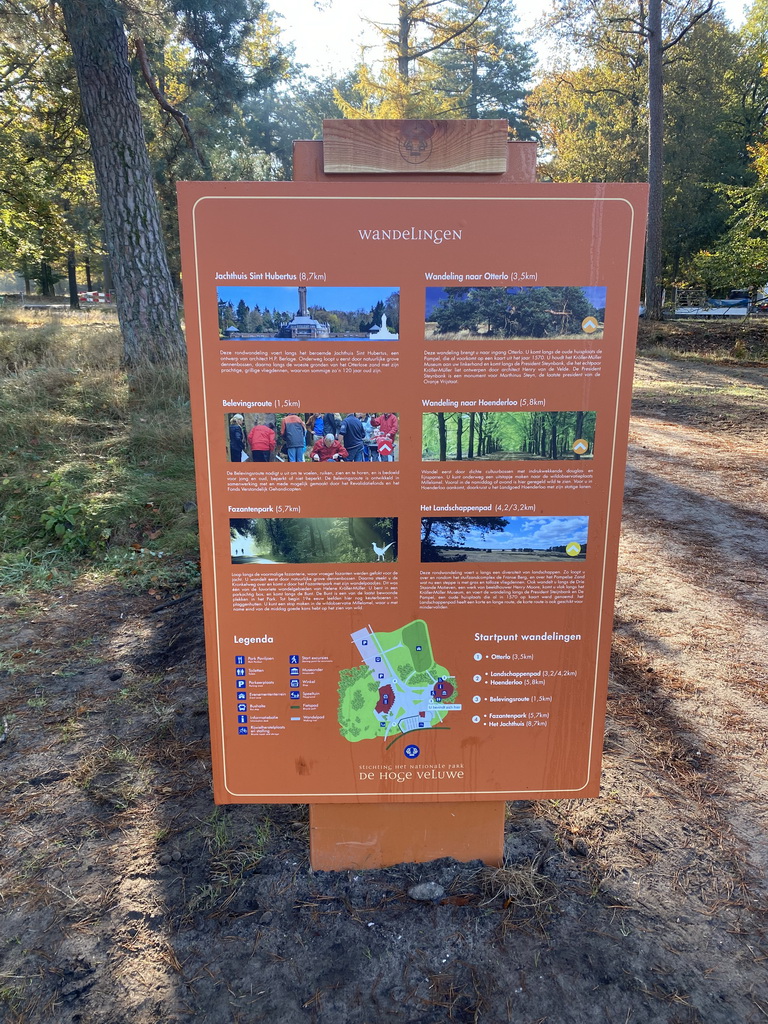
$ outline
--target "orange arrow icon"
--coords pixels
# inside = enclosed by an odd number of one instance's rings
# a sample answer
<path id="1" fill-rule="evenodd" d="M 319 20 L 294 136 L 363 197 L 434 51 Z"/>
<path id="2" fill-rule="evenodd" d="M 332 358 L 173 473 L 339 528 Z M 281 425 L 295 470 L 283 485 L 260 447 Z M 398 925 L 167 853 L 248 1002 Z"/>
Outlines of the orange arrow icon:
<path id="1" fill-rule="evenodd" d="M 586 453 L 589 449 L 589 444 L 587 440 L 583 439 L 577 439 L 572 446 L 572 450 L 577 454 L 582 455 Z"/>
<path id="2" fill-rule="evenodd" d="M 598 330 L 600 326 L 598 322 L 594 316 L 587 316 L 582 322 L 581 326 L 583 331 L 587 333 L 592 333 Z"/>

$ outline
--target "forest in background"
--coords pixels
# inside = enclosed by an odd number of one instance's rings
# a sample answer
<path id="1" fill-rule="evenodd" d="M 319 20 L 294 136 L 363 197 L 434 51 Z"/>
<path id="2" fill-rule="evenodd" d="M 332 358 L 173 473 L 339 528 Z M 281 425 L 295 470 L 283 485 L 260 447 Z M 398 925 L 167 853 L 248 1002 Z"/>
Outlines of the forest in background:
<path id="1" fill-rule="evenodd" d="M 529 459 L 579 459 L 593 456 L 596 414 L 592 412 L 507 412 L 485 411 L 463 412 L 423 413 L 422 461 Z M 588 452 L 574 452 L 573 443 L 581 438 L 589 444 Z"/>
<path id="2" fill-rule="evenodd" d="M 5 0 L 0 39 L 0 142 L 4 156 L 5 186 L 0 194 L 0 264 L 23 275 L 27 289 L 50 295 L 57 279 L 68 278 L 75 305 L 77 288 L 116 290 L 129 363 L 142 351 L 154 359 L 158 336 L 165 333 L 165 356 L 182 352 L 171 295 L 160 285 L 166 274 L 180 286 L 175 184 L 190 179 L 288 180 L 293 140 L 318 138 L 325 117 L 507 117 L 512 137 L 540 142 L 539 178 L 546 181 L 638 181 L 651 175 L 649 113 L 654 111 L 663 142 L 660 177 L 654 189 L 661 199 L 661 284 L 695 286 L 708 292 L 763 285 L 768 279 L 768 132 L 768 0 L 751 3 L 742 29 L 733 29 L 712 0 L 553 0 L 538 29 L 545 57 L 537 69 L 532 43 L 518 32 L 514 0 L 392 0 L 392 19 L 374 28 L 384 49 L 384 60 L 362 59 L 325 77 L 310 74 L 281 35 L 280 20 L 264 0 L 229 0 L 211 10 L 199 0 L 162 0 L 154 7 L 87 0 L 38 5 L 27 0 Z M 93 107 L 87 67 L 110 66 L 112 56 L 124 63 L 132 100 L 112 95 L 112 107 Z M 159 229 L 145 230 L 147 263 L 142 275 L 120 265 L 139 258 L 119 242 L 134 225 L 126 211 L 157 201 Z M 110 179 L 102 157 L 136 109 L 135 130 L 124 151 L 137 155 L 133 180 Z M 137 303 L 148 273 L 155 287 L 155 309 L 120 308 L 120 301 Z M 654 59 L 660 62 L 662 109 L 648 101 Z M 658 7 L 659 26 L 649 21 Z"/>

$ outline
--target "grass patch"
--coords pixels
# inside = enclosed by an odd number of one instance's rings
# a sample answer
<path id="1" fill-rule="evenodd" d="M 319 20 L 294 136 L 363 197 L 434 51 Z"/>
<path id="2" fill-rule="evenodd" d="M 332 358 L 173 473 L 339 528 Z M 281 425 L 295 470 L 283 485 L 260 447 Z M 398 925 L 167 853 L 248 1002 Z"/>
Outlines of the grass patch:
<path id="1" fill-rule="evenodd" d="M 541 873 L 539 862 L 535 859 L 523 865 L 507 864 L 495 869 L 485 868 L 482 873 L 482 879 L 485 905 L 497 904 L 507 909 L 516 909 L 533 915 L 537 920 L 542 921 L 552 912 L 557 896 L 556 886 L 550 879 Z"/>
<path id="2" fill-rule="evenodd" d="M 273 833 L 273 826 L 270 818 L 266 817 L 256 824 L 248 841 L 244 842 L 242 835 L 235 839 L 226 813 L 220 808 L 216 808 L 207 821 L 202 824 L 201 833 L 209 860 L 208 880 L 195 888 L 188 899 L 187 910 L 188 914 L 224 910 L 236 893 L 245 876 L 253 872 L 264 856 Z"/>
<path id="3" fill-rule="evenodd" d="M 114 577 L 134 587 L 173 593 L 196 583 L 198 550 L 193 458 L 186 370 L 177 366 L 154 367 L 128 374 L 120 365 L 121 339 L 115 315 L 101 311 L 71 313 L 17 310 L 2 314 L 0 325 L 0 585 L 17 592 L 63 582 L 87 568 Z"/>

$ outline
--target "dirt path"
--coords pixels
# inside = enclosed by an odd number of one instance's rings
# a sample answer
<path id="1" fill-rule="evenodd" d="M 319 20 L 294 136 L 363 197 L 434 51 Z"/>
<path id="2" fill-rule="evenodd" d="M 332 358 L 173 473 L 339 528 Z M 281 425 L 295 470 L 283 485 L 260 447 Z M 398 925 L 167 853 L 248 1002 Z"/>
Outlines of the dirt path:
<path id="1" fill-rule="evenodd" d="M 764 370 L 725 369 L 693 373 L 683 363 L 664 367 L 663 377 L 654 379 L 655 364 L 639 364 L 637 408 L 654 407 L 666 418 L 636 415 L 632 425 L 622 550 L 622 573 L 617 604 L 618 637 L 637 642 L 654 670 L 677 682 L 671 706 L 708 761 L 710 781 L 723 789 L 712 797 L 714 806 L 744 845 L 744 852 L 765 897 L 768 874 L 768 774 L 764 771 L 768 744 L 768 659 L 765 654 L 768 581 L 768 453 L 759 421 L 765 426 L 766 374 Z M 697 412 L 690 415 L 691 399 L 698 397 Z"/>
<path id="2" fill-rule="evenodd" d="M 367 873 L 311 874 L 306 861 L 307 823 L 305 807 L 212 807 L 199 604 L 195 597 L 161 611 L 150 597 L 126 599 L 82 583 L 74 592 L 1 603 L 3 779 L 0 878 L 4 925 L 0 939 L 0 1020 L 9 1024 L 178 1024 L 182 1022 L 298 1024 L 503 1024 L 756 1024 L 768 1019 L 768 941 L 765 934 L 768 683 L 766 676 L 766 374 L 765 369 L 640 360 L 632 434 L 602 798 L 510 806 L 504 872 L 446 861 Z M 421 879 L 438 883 L 445 892 L 432 902 L 416 902 L 408 890 Z"/>

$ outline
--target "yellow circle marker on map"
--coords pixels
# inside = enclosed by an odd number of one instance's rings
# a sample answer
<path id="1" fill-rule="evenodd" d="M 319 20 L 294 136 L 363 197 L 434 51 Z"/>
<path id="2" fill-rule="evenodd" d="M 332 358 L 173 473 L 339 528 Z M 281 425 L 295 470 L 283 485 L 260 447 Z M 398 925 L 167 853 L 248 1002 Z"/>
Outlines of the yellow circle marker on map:
<path id="1" fill-rule="evenodd" d="M 572 449 L 576 454 L 581 455 L 586 454 L 589 449 L 589 442 L 585 439 L 578 439 L 572 444 Z"/>
<path id="2" fill-rule="evenodd" d="M 598 330 L 600 326 L 597 320 L 594 316 L 587 316 L 582 322 L 581 326 L 583 331 L 587 333 L 592 333 Z"/>
<path id="3" fill-rule="evenodd" d="M 566 547 L 566 553 L 571 557 L 576 557 L 581 551 L 581 545 L 577 542 L 570 542 Z"/>

